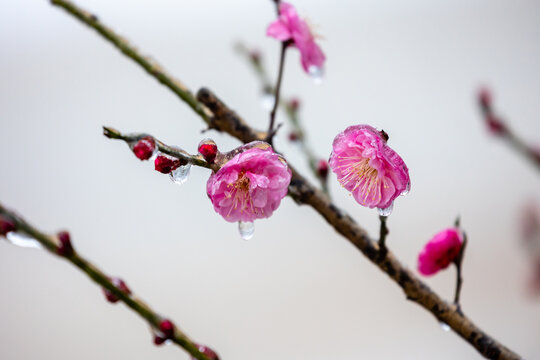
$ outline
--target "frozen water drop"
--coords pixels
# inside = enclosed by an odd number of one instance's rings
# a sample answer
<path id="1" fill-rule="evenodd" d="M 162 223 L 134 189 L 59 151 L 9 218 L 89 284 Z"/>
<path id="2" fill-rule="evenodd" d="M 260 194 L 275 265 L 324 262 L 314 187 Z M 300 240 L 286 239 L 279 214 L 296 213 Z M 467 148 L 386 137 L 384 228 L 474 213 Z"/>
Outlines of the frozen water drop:
<path id="1" fill-rule="evenodd" d="M 13 231 L 7 233 L 6 236 L 7 241 L 14 245 L 27 248 L 35 248 L 40 249 L 44 247 L 38 242 L 38 241 L 31 237 L 25 234 Z"/>
<path id="2" fill-rule="evenodd" d="M 410 191 L 410 186 L 411 188 L 410 182 L 408 182 L 405 190 L 401 192 L 400 196 L 401 194 L 402 196 L 407 195 Z"/>
<path id="3" fill-rule="evenodd" d="M 254 233 L 254 224 L 253 222 L 249 222 L 239 221 L 238 224 L 238 228 L 241 236 L 243 240 L 249 240 L 253 237 Z"/>
<path id="4" fill-rule="evenodd" d="M 318 67 L 313 65 L 308 68 L 309 75 L 311 76 L 311 77 L 314 83 L 318 85 L 322 83 L 323 78 L 324 74 L 324 71 L 322 67 Z"/>
<path id="5" fill-rule="evenodd" d="M 380 216 L 388 216 L 392 213 L 393 207 L 393 202 L 391 205 L 386 208 L 378 208 L 378 211 Z"/>
<path id="6" fill-rule="evenodd" d="M 180 166 L 174 170 L 171 171 L 170 176 L 171 180 L 176 183 L 176 184 L 181 185 L 186 182 L 190 172 L 191 166 L 190 162 L 188 164 L 181 166 Z"/>
<path id="7" fill-rule="evenodd" d="M 274 94 L 268 92 L 264 92 L 261 96 L 260 100 L 260 104 L 264 111 L 271 111 L 273 108 L 275 104 L 275 98 Z"/>
<path id="8" fill-rule="evenodd" d="M 439 324 L 442 330 L 446 332 L 450 331 L 451 328 L 450 327 L 447 323 L 443 322 L 440 322 Z"/>

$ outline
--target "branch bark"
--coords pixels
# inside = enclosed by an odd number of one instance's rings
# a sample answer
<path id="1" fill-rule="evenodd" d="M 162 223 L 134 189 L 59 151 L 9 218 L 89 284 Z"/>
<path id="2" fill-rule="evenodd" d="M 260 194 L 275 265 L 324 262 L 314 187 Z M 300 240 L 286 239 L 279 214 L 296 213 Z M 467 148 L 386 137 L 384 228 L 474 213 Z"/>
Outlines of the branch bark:
<path id="1" fill-rule="evenodd" d="M 377 255 L 379 251 L 377 242 L 371 239 L 365 230 L 356 223 L 350 216 L 333 204 L 325 194 L 311 184 L 290 165 L 293 174 L 288 194 L 299 204 L 309 205 L 321 215 L 331 226 L 392 279 L 404 292 L 407 298 L 423 307 L 440 321 L 449 325 L 451 329 L 478 350 L 480 354 L 491 359 L 521 359 L 521 357 L 497 341 L 477 326 L 467 317 L 434 292 L 388 250 L 387 255 L 381 260 Z M 96 17 L 77 7 L 69 1 L 59 0 L 50 0 L 53 4 L 61 7 L 95 30 L 141 66 L 152 76 L 169 88 L 191 107 L 208 124 L 215 129 L 227 133 L 245 143 L 265 139 L 266 134 L 253 129 L 239 116 L 231 110 L 208 89 L 200 89 L 195 101 L 187 88 L 183 87 L 178 92 L 176 87 L 169 85 L 176 83 L 163 71 L 154 71 L 137 51 L 114 33 L 98 21 Z M 209 109 L 213 113 L 210 117 Z"/>
<path id="2" fill-rule="evenodd" d="M 84 272 L 90 279 L 103 288 L 109 291 L 132 310 L 144 319 L 153 329 L 158 330 L 161 321 L 165 319 L 140 299 L 132 295 L 126 293 L 117 288 L 106 274 L 96 266 L 73 250 L 73 252 L 62 257 Z M 60 244 L 56 236 L 46 234 L 35 228 L 12 211 L 8 210 L 0 204 L 0 214 L 13 222 L 18 232 L 22 232 L 36 240 L 46 249 L 52 253 L 57 255 L 57 250 Z M 199 351 L 199 345 L 195 343 L 183 332 L 178 327 L 174 326 L 170 340 L 185 350 L 195 358 L 199 360 L 212 360 Z"/>

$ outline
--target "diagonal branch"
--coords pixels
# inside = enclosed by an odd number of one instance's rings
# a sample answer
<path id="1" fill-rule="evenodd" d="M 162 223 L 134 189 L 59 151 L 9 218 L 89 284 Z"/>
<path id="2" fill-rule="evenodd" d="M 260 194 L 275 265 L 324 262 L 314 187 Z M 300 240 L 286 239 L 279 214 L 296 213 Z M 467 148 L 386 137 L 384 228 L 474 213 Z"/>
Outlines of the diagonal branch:
<path id="1" fill-rule="evenodd" d="M 166 319 L 152 309 L 140 299 L 119 289 L 105 273 L 86 259 L 73 250 L 70 245 L 70 252 L 62 256 L 82 271 L 97 284 L 111 293 L 145 320 L 154 330 L 159 331 L 160 323 Z M 58 238 L 47 234 L 43 233 L 28 223 L 15 213 L 5 208 L 0 203 L 0 215 L 9 220 L 14 224 L 17 231 L 25 234 L 38 241 L 46 249 L 52 253 L 58 254 L 60 245 Z M 199 346 L 191 340 L 178 327 L 174 326 L 172 333 L 168 338 L 173 342 L 184 349 L 195 358 L 201 360 L 212 360 L 203 353 L 199 351 Z"/>
<path id="2" fill-rule="evenodd" d="M 294 169 L 291 167 L 293 174 L 289 190 L 289 194 L 297 203 L 311 206 L 336 230 L 401 287 L 408 299 L 417 303 L 435 316 L 438 320 L 447 324 L 460 336 L 474 347 L 484 356 L 491 359 L 521 359 L 521 357 L 494 339 L 477 326 L 467 317 L 459 312 L 455 306 L 451 305 L 436 294 L 411 271 L 397 259 L 390 250 L 382 260 L 377 256 L 379 249 L 377 243 L 369 237 L 366 231 L 362 228 L 346 213 L 334 205 L 324 193 L 316 188 Z M 191 94 L 187 97 L 179 94 L 168 85 L 171 81 L 164 72 L 151 72 L 140 60 L 141 56 L 132 48 L 127 53 L 119 44 L 123 42 L 112 32 L 98 22 L 96 18 L 67 1 L 59 0 L 51 0 L 54 5 L 60 6 L 97 31 L 143 67 L 151 75 L 165 84 L 191 106 L 203 119 L 206 123 L 210 123 L 214 129 L 226 132 L 246 143 L 256 140 L 263 140 L 265 134 L 252 129 L 236 114 L 207 89 L 200 89 L 197 98 L 213 112 L 213 116 L 209 119 L 208 113 L 204 109 L 197 101 L 192 99 L 191 93 L 187 90 L 183 90 L 182 94 Z"/>

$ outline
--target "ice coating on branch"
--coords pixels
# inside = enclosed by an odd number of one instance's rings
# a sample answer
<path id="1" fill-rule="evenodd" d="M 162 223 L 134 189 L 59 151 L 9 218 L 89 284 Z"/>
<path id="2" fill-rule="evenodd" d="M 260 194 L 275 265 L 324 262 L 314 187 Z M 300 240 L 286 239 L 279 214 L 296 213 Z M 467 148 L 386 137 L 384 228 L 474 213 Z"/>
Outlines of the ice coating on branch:
<path id="1" fill-rule="evenodd" d="M 216 173 L 211 175 L 207 183 L 207 193 L 213 205 L 215 211 L 223 217 L 227 222 L 251 222 L 257 219 L 270 217 L 280 204 L 281 200 L 287 193 L 291 177 L 291 172 L 283 158 L 276 154 L 271 147 L 264 149 L 253 147 L 235 155 L 232 159 L 225 163 Z"/>
<path id="2" fill-rule="evenodd" d="M 423 248 L 418 257 L 418 271 L 423 275 L 432 275 L 445 268 L 458 257 L 463 243 L 463 239 L 459 230 L 455 228 L 448 228 L 437 233 Z"/>
<path id="3" fill-rule="evenodd" d="M 325 55 L 315 41 L 315 37 L 312 33 L 310 28 L 306 21 L 299 17 L 294 7 L 290 3 L 281 2 L 279 10 L 280 15 L 277 20 L 271 23 L 267 29 L 267 35 L 281 41 L 291 41 L 298 49 L 300 53 L 302 67 L 308 74 L 317 75 L 322 74 L 322 70 L 325 59 Z"/>
<path id="4" fill-rule="evenodd" d="M 333 150 L 329 160 L 330 167 L 337 176 L 338 180 L 344 188 L 351 192 L 356 201 L 363 206 L 381 209 L 381 215 L 387 216 L 392 208 L 393 202 L 400 194 L 409 192 L 410 182 L 408 169 L 401 157 L 386 144 L 385 134 L 368 125 L 355 125 L 348 128 L 336 136 L 333 143 Z"/>

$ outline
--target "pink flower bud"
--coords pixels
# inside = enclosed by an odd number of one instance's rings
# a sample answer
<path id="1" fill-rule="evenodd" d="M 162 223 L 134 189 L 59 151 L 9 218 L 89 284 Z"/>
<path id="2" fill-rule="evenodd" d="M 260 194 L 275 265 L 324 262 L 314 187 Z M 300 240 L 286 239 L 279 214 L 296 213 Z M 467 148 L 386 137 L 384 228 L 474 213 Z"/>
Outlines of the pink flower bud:
<path id="1" fill-rule="evenodd" d="M 329 160 L 329 166 L 337 176 L 338 180 L 344 188 L 351 192 L 354 198 L 360 205 L 372 208 L 379 208 L 381 215 L 387 215 L 392 207 L 393 202 L 399 195 L 407 193 L 410 187 L 410 181 L 408 169 L 401 157 L 387 145 L 385 137 L 374 128 L 368 125 L 355 125 L 348 128 L 336 136 L 333 143 L 333 150 Z"/>
<path id="2" fill-rule="evenodd" d="M 418 257 L 418 270 L 421 274 L 426 276 L 435 274 L 440 270 L 444 269 L 449 266 L 450 263 L 456 260 L 460 253 L 463 242 L 462 236 L 459 230 L 455 228 L 449 228 L 437 233 L 424 247 Z"/>
<path id="3" fill-rule="evenodd" d="M 282 198 L 286 195 L 291 178 L 291 171 L 284 160 L 269 147 L 262 149 L 255 146 L 235 155 L 232 159 L 227 162 L 215 173 L 211 175 L 207 183 L 207 193 L 213 205 L 215 211 L 223 217 L 227 222 L 235 222 L 240 221 L 251 222 L 257 219 L 270 217 L 279 206 Z"/>
<path id="4" fill-rule="evenodd" d="M 110 278 L 111 281 L 116 288 L 122 292 L 128 295 L 131 295 L 131 291 L 123 280 L 119 278 Z M 114 303 L 118 302 L 119 298 L 110 291 L 107 289 L 103 288 L 103 291 L 106 298 L 109 302 Z"/>
<path id="5" fill-rule="evenodd" d="M 155 166 L 155 170 L 164 174 L 168 174 L 179 167 L 179 166 L 183 165 L 183 161 L 179 159 L 174 158 L 167 155 L 161 155 L 157 156 L 154 162 Z"/>
<path id="6" fill-rule="evenodd" d="M 148 160 L 152 155 L 155 149 L 155 143 L 152 137 L 147 137 L 140 139 L 134 146 L 133 144 L 132 150 L 136 157 L 140 159 L 141 160 Z"/>
<path id="7" fill-rule="evenodd" d="M 164 339 L 169 339 L 173 337 L 174 333 L 174 325 L 170 320 L 166 319 L 165 319 L 161 321 L 159 325 L 159 329 L 163 335 Z"/>
<path id="8" fill-rule="evenodd" d="M 320 159 L 317 165 L 317 171 L 320 178 L 325 179 L 327 178 L 328 174 L 329 167 L 328 166 L 328 162 L 325 160 Z"/>
<path id="9" fill-rule="evenodd" d="M 204 158 L 209 164 L 212 164 L 217 156 L 218 150 L 217 146 L 214 141 L 210 139 L 202 140 L 198 147 L 198 151 Z"/>
<path id="10" fill-rule="evenodd" d="M 203 353 L 205 356 L 212 360 L 219 360 L 219 357 L 215 351 L 205 345 L 202 345 L 196 344 L 198 347 L 199 352 Z M 194 360 L 196 359 L 192 357 L 191 359 Z"/>
<path id="11" fill-rule="evenodd" d="M 63 232 L 59 232 L 57 236 L 59 241 L 59 245 L 57 246 L 57 250 L 56 250 L 58 255 L 67 257 L 73 255 L 74 251 L 70 238 L 70 234 L 66 231 L 61 231 Z"/>
<path id="12" fill-rule="evenodd" d="M 6 236 L 8 232 L 15 231 L 16 228 L 15 225 L 12 221 L 7 219 L 7 218 L 0 216 L 0 236 Z"/>

